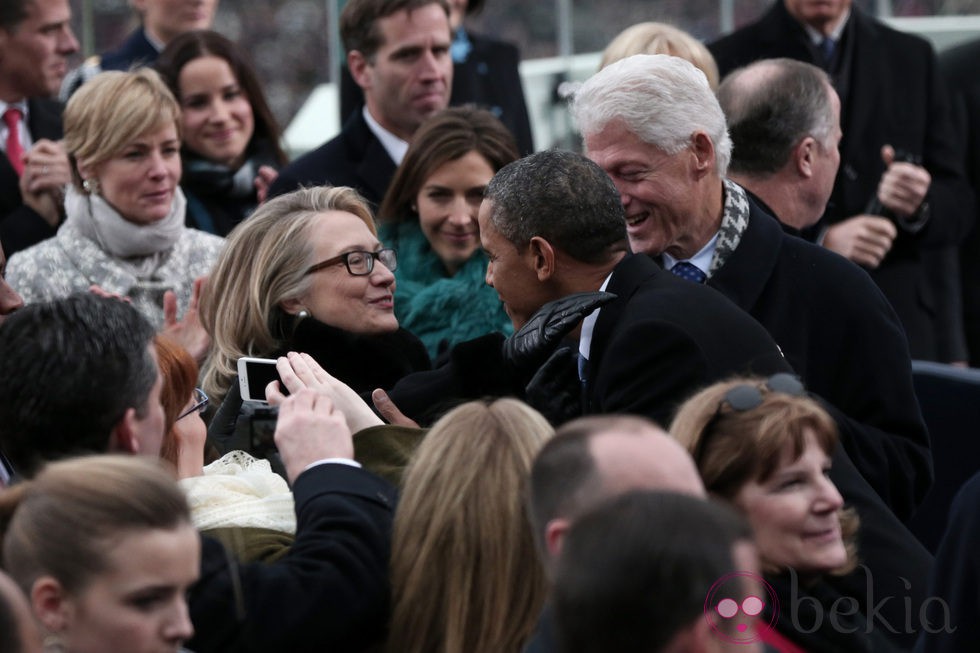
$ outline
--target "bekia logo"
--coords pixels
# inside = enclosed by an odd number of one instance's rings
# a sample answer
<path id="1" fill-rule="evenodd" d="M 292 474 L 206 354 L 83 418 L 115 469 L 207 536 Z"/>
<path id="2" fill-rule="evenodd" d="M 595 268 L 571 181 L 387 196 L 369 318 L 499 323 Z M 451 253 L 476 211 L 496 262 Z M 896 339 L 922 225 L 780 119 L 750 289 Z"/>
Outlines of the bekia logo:
<path id="1" fill-rule="evenodd" d="M 720 639 L 737 644 L 750 644 L 761 641 L 760 633 L 764 630 L 774 630 L 779 611 L 779 602 L 774 589 L 758 574 L 742 571 L 737 571 L 724 576 L 714 583 L 708 591 L 704 605 L 704 617 L 709 626 Z M 768 607 L 768 618 L 765 622 L 759 618 Z"/>

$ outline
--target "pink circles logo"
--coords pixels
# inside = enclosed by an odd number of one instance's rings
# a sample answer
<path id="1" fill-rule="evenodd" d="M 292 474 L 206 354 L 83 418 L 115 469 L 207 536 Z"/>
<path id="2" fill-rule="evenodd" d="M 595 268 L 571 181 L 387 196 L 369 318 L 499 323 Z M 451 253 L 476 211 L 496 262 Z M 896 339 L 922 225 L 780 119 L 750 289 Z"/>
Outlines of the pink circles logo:
<path id="1" fill-rule="evenodd" d="M 725 641 L 738 644 L 749 644 L 761 641 L 761 632 L 774 630 L 779 611 L 779 603 L 774 589 L 758 574 L 740 571 L 727 574 L 714 583 L 709 590 L 704 603 L 704 612 L 705 620 L 718 637 Z M 767 620 L 760 619 L 768 605 L 769 611 Z"/>

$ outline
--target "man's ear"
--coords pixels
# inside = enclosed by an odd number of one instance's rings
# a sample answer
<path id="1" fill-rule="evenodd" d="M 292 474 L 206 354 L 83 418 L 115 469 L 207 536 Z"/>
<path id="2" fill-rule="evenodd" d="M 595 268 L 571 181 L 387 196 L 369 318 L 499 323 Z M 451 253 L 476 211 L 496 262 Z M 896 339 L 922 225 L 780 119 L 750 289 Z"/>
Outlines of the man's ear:
<path id="1" fill-rule="evenodd" d="M 691 138 L 691 150 L 694 156 L 693 170 L 695 178 L 699 179 L 714 171 L 715 167 L 715 148 L 709 136 L 705 132 L 699 131 L 693 134 Z"/>
<path id="2" fill-rule="evenodd" d="M 50 576 L 45 575 L 38 578 L 31 587 L 30 598 L 33 613 L 46 630 L 52 633 L 62 633 L 70 623 L 71 607 L 71 602 L 60 582 Z"/>
<path id="3" fill-rule="evenodd" d="M 531 263 L 539 281 L 546 281 L 554 274 L 556 265 L 556 254 L 555 250 L 549 242 L 540 236 L 533 236 L 528 246 L 528 256 L 531 257 Z"/>
<path id="4" fill-rule="evenodd" d="M 370 63 L 366 57 L 358 50 L 351 50 L 347 56 L 347 65 L 352 77 L 357 84 L 363 89 L 371 87 L 372 83 Z"/>
<path id="5" fill-rule="evenodd" d="M 792 154 L 795 165 L 796 171 L 803 178 L 808 179 L 812 177 L 814 172 L 814 161 L 817 153 L 818 143 L 812 136 L 807 136 L 801 140 L 799 144 L 793 149 Z"/>
<path id="6" fill-rule="evenodd" d="M 138 421 L 135 408 L 128 408 L 123 416 L 118 423 L 114 426 L 110 435 L 109 448 L 109 452 L 117 452 L 132 454 L 137 454 L 141 451 L 138 439 L 136 435 L 137 431 L 136 425 Z"/>
<path id="7" fill-rule="evenodd" d="M 568 519 L 562 518 L 555 518 L 547 523 L 545 528 L 544 539 L 545 547 L 548 555 L 551 560 L 556 560 L 560 554 L 563 544 L 564 538 L 568 531 L 571 525 Z"/>

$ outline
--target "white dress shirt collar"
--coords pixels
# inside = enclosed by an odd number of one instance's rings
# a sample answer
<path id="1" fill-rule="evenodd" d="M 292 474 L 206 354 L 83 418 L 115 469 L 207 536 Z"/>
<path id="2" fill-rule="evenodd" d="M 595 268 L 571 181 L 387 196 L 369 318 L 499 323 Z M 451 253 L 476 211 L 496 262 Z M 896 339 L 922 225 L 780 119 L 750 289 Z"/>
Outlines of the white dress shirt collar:
<path id="1" fill-rule="evenodd" d="M 386 129 L 378 123 L 370 113 L 366 105 L 362 109 L 363 116 L 369 128 L 379 140 L 386 151 L 397 166 L 401 164 L 409 146 L 408 143 Z"/>
<path id="2" fill-rule="evenodd" d="M 579 353 L 583 359 L 588 360 L 590 352 L 592 334 L 601 309 L 602 308 L 598 308 L 583 319 L 579 342 Z M 611 272 L 605 279 L 599 290 L 604 292 L 610 281 L 613 273 Z"/>
<path id="3" fill-rule="evenodd" d="M 705 273 L 706 277 L 711 277 L 709 272 L 720 233 L 716 233 L 703 248 L 687 261 Z M 665 269 L 670 270 L 680 261 L 664 251 L 662 258 Z"/>

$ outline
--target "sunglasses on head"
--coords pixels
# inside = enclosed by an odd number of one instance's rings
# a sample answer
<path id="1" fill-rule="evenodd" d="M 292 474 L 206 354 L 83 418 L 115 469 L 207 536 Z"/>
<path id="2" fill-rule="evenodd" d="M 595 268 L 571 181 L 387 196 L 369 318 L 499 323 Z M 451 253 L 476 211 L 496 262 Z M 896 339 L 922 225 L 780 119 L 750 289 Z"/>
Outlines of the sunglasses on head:
<path id="1" fill-rule="evenodd" d="M 716 429 L 717 424 L 726 407 L 730 408 L 732 412 L 746 412 L 757 408 L 762 405 L 765 395 L 771 393 L 778 393 L 796 397 L 806 397 L 806 390 L 800 379 L 795 375 L 787 373 L 779 373 L 770 377 L 760 386 L 755 384 L 745 383 L 734 386 L 728 390 L 720 401 L 714 414 L 704 427 L 693 457 L 696 463 L 700 467 L 707 443 Z"/>

